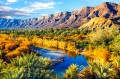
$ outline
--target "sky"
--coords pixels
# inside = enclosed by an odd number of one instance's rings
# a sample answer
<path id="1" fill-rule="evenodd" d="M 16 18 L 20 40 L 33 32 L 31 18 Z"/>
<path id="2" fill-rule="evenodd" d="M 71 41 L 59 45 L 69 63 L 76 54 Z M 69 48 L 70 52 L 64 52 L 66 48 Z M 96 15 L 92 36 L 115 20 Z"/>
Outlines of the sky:
<path id="1" fill-rule="evenodd" d="M 99 5 L 103 3 L 103 2 L 107 2 L 120 3 L 120 0 L 0 0 L 0 18 L 21 19 L 35 18 L 39 18 L 39 17 L 51 14 L 53 14 L 66 11 L 73 11 L 78 10 L 83 7 L 87 6 L 91 6 L 91 7 Z"/>

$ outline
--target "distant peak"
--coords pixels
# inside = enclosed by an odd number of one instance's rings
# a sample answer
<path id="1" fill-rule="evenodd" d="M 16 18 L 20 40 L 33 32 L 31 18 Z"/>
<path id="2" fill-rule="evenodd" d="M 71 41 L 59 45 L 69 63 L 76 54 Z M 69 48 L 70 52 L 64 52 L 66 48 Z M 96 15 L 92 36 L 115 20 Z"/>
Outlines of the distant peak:
<path id="1" fill-rule="evenodd" d="M 102 3 L 102 5 L 118 5 L 116 3 L 110 2 L 106 2 Z"/>

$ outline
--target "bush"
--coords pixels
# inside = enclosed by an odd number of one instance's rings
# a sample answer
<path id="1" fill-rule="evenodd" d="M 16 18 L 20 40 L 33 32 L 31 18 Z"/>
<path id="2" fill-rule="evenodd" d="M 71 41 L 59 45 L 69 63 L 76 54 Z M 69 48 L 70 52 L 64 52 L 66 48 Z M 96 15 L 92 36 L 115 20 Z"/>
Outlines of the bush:
<path id="1" fill-rule="evenodd" d="M 6 64 L 6 69 L 4 69 L 5 73 L 2 75 L 1 74 L 1 79 L 4 79 L 2 78 L 7 79 L 52 79 L 53 74 L 52 72 L 48 70 L 48 68 L 51 64 L 51 60 L 49 58 L 45 58 L 36 56 L 36 54 L 32 54 L 32 52 L 30 55 L 26 54 L 27 55 L 23 54 L 23 56 L 12 59 L 10 64 Z M 0 64 L 0 69 L 2 69 L 4 68 L 1 68 L 1 66 Z M 0 63 L 1 64 L 1 61 Z"/>
<path id="2" fill-rule="evenodd" d="M 116 54 L 120 55 L 120 34 L 118 35 L 117 35 L 111 43 L 110 48 L 111 50 L 112 48 L 112 51 L 116 52 Z"/>
<path id="3" fill-rule="evenodd" d="M 78 65 L 74 64 L 72 64 L 66 71 L 64 75 L 65 78 L 68 79 L 77 79 L 79 77 L 77 76 L 78 70 Z"/>
<path id="4" fill-rule="evenodd" d="M 86 67 L 80 72 L 79 72 L 78 76 L 79 74 L 79 79 L 96 79 L 95 76 L 95 75 L 92 70 L 91 71 L 89 67 Z"/>
<path id="5" fill-rule="evenodd" d="M 5 50 L 7 51 L 11 51 L 16 49 L 19 45 L 17 42 L 9 42 L 11 43 L 7 43 L 5 46 Z"/>
<path id="6" fill-rule="evenodd" d="M 89 46 L 89 47 L 87 51 L 84 55 L 86 57 L 90 59 L 91 59 L 101 62 L 101 63 L 104 62 L 108 61 L 108 60 L 110 53 L 108 50 L 100 46 L 99 47 L 95 47 Z"/>
<path id="7" fill-rule="evenodd" d="M 5 59 L 6 52 L 4 50 L 0 50 L 0 59 Z"/>
<path id="8" fill-rule="evenodd" d="M 6 64 L 5 66 L 5 63 L 3 62 L 4 61 L 0 59 L 0 79 L 2 79 L 2 75 L 6 72 L 4 72 Z"/>
<path id="9" fill-rule="evenodd" d="M 108 63 L 110 62 L 102 63 L 101 62 L 94 60 L 95 61 L 92 60 L 87 61 L 89 62 L 89 65 L 90 69 L 94 75 L 95 75 L 96 79 L 110 79 L 111 77 L 110 71 L 112 70 L 112 64 Z"/>
<path id="10" fill-rule="evenodd" d="M 120 33 L 119 32 L 118 28 L 111 28 L 107 29 L 103 29 L 105 30 L 101 29 L 97 30 L 96 32 L 92 32 L 90 35 L 90 41 L 93 43 L 101 43 L 99 44 L 104 43 L 109 44 L 109 42 L 113 40 L 116 35 Z"/>
<path id="11" fill-rule="evenodd" d="M 6 54 L 6 57 L 10 58 L 19 56 L 23 53 L 29 53 L 29 49 L 28 46 L 24 46 L 16 48 L 16 50 L 14 50 Z"/>

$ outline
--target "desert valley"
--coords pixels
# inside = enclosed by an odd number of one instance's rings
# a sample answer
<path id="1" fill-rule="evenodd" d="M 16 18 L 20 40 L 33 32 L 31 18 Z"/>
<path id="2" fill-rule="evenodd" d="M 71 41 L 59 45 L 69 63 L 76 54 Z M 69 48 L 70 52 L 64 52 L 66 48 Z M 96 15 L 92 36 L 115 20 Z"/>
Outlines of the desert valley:
<path id="1" fill-rule="evenodd" d="M 73 11 L 69 12 L 70 11 L 61 12 L 53 14 L 46 15 L 36 18 L 25 19 L 5 18 L 0 18 L 0 79 L 120 79 L 120 4 L 115 3 L 111 2 L 103 2 L 102 4 L 93 7 L 89 6 L 84 7 L 78 10 Z M 3 12 L 2 14 L 2 9 L 0 9 L 0 16 L 5 14 Z"/>

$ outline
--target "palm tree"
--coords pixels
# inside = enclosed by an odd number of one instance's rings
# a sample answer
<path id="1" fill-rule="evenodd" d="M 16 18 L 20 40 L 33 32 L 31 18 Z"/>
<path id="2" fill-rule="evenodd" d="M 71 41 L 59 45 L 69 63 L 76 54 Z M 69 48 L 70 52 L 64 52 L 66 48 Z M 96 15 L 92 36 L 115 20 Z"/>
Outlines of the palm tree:
<path id="1" fill-rule="evenodd" d="M 107 62 L 105 63 L 100 63 L 97 61 L 89 61 L 89 66 L 92 70 L 94 74 L 95 72 L 96 78 L 97 79 L 109 79 L 111 75 L 109 73 L 112 66 L 113 65 Z"/>

